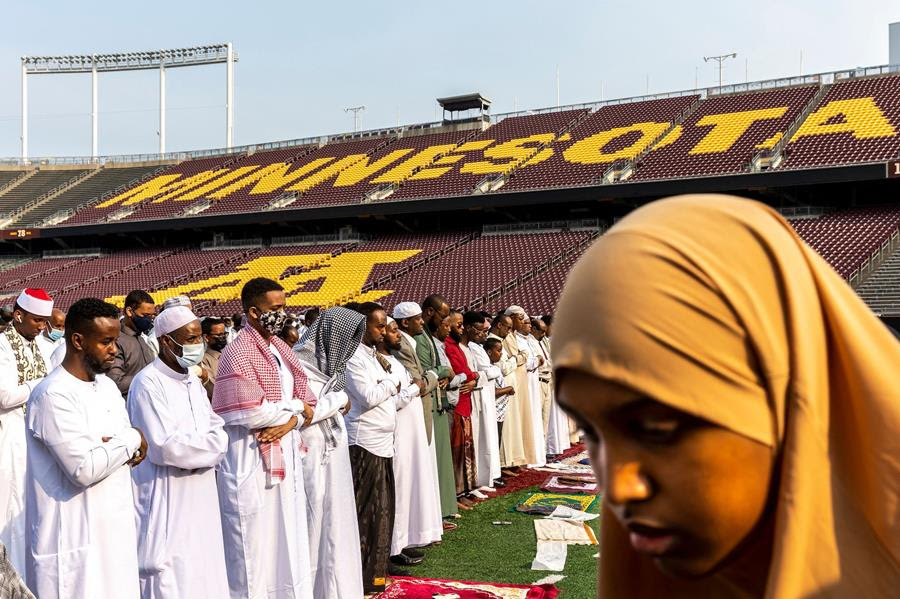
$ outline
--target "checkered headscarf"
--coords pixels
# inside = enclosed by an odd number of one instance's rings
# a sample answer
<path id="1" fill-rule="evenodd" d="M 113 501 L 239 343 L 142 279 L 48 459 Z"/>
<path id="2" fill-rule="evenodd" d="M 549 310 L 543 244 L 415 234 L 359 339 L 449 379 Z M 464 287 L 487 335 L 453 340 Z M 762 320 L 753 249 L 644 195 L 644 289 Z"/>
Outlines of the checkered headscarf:
<path id="1" fill-rule="evenodd" d="M 335 307 L 324 311 L 298 342 L 296 350 L 302 361 L 318 365 L 318 369 L 324 374 L 335 379 L 331 389 L 335 391 L 343 390 L 345 386 L 345 372 L 346 364 L 359 346 L 365 331 L 366 317 L 358 312 L 341 307 Z"/>

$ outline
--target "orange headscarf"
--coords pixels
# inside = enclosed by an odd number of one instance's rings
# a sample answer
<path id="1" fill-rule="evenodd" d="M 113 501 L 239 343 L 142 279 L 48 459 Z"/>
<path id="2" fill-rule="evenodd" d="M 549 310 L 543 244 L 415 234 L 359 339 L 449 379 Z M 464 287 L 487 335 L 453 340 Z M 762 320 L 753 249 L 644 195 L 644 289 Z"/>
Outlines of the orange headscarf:
<path id="1" fill-rule="evenodd" d="M 900 359 L 900 345 L 843 280 L 772 209 L 755 202 L 727 196 L 682 196 L 656 202 L 634 211 L 598 240 L 574 266 L 562 294 L 555 322 L 553 368 L 573 369 L 611 381 L 772 447 L 780 459 L 774 545 L 764 597 L 775 599 L 826 597 L 896 597 L 900 592 Z M 716 578 L 682 585 L 668 580 L 628 545 L 627 537 L 609 511 L 604 510 L 599 591 L 606 597 L 643 598 L 660 589 L 684 587 L 678 596 L 718 596 Z"/>

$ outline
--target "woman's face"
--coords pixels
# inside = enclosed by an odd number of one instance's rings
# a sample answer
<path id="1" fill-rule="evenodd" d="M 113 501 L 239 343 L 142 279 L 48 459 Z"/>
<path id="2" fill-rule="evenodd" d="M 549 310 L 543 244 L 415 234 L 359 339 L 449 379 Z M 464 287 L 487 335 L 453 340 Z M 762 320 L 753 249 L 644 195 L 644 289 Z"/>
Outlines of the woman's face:
<path id="1" fill-rule="evenodd" d="M 560 373 L 559 402 L 573 417 L 585 433 L 593 468 L 604 494 L 606 505 L 628 531 L 634 550 L 653 557 L 658 567 L 670 575 L 694 578 L 708 574 L 754 539 L 755 528 L 766 516 L 773 465 L 772 449 L 763 444 L 643 396 L 619 385 L 575 371 Z"/>

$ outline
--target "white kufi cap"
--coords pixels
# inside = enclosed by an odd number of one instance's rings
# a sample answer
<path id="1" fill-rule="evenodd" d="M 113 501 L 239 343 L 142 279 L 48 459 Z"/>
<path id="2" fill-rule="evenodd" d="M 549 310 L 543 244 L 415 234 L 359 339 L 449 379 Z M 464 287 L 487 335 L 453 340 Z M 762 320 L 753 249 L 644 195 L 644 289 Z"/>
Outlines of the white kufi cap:
<path id="1" fill-rule="evenodd" d="M 392 315 L 394 319 L 401 319 L 413 317 L 422 314 L 422 309 L 416 302 L 401 302 L 394 307 Z"/>
<path id="2" fill-rule="evenodd" d="M 162 310 L 154 321 L 153 330 L 157 338 L 176 330 L 197 319 L 193 312 L 187 308 L 182 306 L 176 306 Z"/>

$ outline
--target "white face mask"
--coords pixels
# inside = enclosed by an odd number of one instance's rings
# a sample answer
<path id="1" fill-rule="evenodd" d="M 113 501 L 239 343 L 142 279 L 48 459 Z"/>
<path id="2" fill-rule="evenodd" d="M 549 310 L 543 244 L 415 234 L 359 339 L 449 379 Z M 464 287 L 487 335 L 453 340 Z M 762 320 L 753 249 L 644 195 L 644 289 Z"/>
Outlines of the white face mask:
<path id="1" fill-rule="evenodd" d="M 171 336 L 166 335 L 173 343 L 182 349 L 182 356 L 177 356 L 172 352 L 177 361 L 182 368 L 189 369 L 194 366 L 198 365 L 201 361 L 205 353 L 205 348 L 203 343 L 180 345 Z"/>

